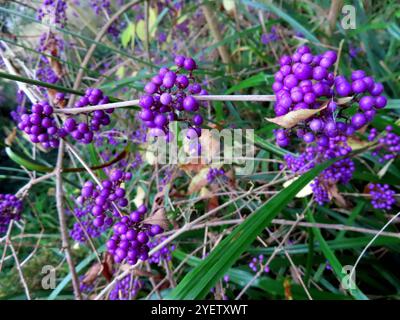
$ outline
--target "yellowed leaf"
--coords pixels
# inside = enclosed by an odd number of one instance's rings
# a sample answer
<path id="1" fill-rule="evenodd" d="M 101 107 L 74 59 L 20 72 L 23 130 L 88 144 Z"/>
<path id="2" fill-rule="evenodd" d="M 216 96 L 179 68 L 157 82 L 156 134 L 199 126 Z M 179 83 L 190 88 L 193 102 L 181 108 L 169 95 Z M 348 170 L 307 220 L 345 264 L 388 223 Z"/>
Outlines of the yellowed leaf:
<path id="1" fill-rule="evenodd" d="M 143 204 L 146 194 L 144 189 L 139 185 L 137 189 L 136 195 L 133 201 L 135 205 L 137 208 Z"/>
<path id="2" fill-rule="evenodd" d="M 235 4 L 234 0 L 223 0 L 223 6 L 225 10 L 229 13 L 233 12 L 235 9 Z"/>
<path id="3" fill-rule="evenodd" d="M 313 193 L 312 190 L 311 185 L 312 181 L 306 185 L 303 189 L 298 192 L 295 197 L 298 198 L 303 198 L 308 196 L 312 194 Z M 286 188 L 299 178 L 300 177 L 295 177 L 291 179 L 290 179 L 285 182 L 284 181 L 283 187 Z"/>
<path id="4" fill-rule="evenodd" d="M 146 34 L 145 21 L 143 20 L 139 20 L 141 21 L 137 22 L 135 30 L 136 32 L 137 37 L 142 41 L 145 41 L 146 39 Z"/>
<path id="5" fill-rule="evenodd" d="M 268 121 L 276 124 L 287 129 L 291 128 L 298 124 L 298 123 L 303 121 L 311 117 L 326 108 L 327 104 L 324 104 L 321 108 L 317 109 L 301 109 L 293 111 L 291 111 L 285 115 L 273 118 L 264 118 Z"/>
<path id="6" fill-rule="evenodd" d="M 370 143 L 366 141 L 358 139 L 359 138 L 353 137 L 349 137 L 347 141 L 347 144 L 353 149 L 351 150 L 355 150 L 363 148 L 369 145 Z"/>

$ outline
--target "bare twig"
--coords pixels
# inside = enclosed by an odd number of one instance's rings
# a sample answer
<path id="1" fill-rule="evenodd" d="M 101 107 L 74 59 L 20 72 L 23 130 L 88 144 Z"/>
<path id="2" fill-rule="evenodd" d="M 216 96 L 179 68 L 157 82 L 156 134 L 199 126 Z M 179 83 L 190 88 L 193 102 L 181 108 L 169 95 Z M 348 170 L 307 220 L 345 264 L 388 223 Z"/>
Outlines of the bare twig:
<path id="1" fill-rule="evenodd" d="M 208 25 L 210 29 L 212 35 L 216 42 L 219 43 L 222 41 L 222 37 L 220 32 L 219 29 L 218 23 L 211 9 L 208 4 L 205 4 L 201 6 Z M 227 49 L 224 45 L 220 44 L 217 48 L 222 60 L 225 64 L 231 64 L 231 58 Z"/>
<path id="2" fill-rule="evenodd" d="M 79 282 L 71 254 L 68 238 L 67 228 L 64 209 L 63 200 L 62 172 L 63 161 L 64 151 L 64 142 L 61 138 L 58 153 L 56 169 L 56 202 L 60 225 L 61 236 L 62 244 L 62 249 L 64 250 L 66 259 L 70 270 L 72 282 L 75 297 L 78 301 L 82 299 L 80 289 Z"/>

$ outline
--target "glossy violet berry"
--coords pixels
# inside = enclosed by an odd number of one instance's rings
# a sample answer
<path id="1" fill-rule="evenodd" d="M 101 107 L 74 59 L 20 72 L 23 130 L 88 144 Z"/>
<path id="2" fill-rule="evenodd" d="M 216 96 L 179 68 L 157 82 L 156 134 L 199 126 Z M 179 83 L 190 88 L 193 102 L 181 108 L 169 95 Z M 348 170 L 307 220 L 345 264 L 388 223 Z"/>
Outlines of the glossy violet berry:
<path id="1" fill-rule="evenodd" d="M 187 96 L 183 101 L 183 108 L 188 111 L 197 111 L 199 107 L 197 100 L 193 97 L 191 96 Z"/>
<path id="2" fill-rule="evenodd" d="M 174 60 L 176 66 L 180 68 L 184 67 L 185 57 L 181 55 L 177 55 Z"/>
<path id="3" fill-rule="evenodd" d="M 364 96 L 360 99 L 359 104 L 359 106 L 361 110 L 365 111 L 372 110 L 372 109 L 375 105 L 375 98 L 371 96 Z"/>
<path id="4" fill-rule="evenodd" d="M 386 97 L 382 96 L 377 96 L 375 99 L 375 107 L 378 109 L 384 108 L 386 106 L 387 102 L 387 101 Z"/>
<path id="5" fill-rule="evenodd" d="M 150 109 L 154 101 L 153 97 L 150 95 L 144 95 L 146 96 L 142 96 L 139 101 L 139 106 L 146 109 Z"/>
<path id="6" fill-rule="evenodd" d="M 351 119 L 351 123 L 352 125 L 355 129 L 359 129 L 364 126 L 367 122 L 367 120 L 364 114 L 360 113 L 356 113 Z"/>
<path id="7" fill-rule="evenodd" d="M 194 60 L 195 59 L 190 58 L 186 58 L 184 61 L 184 62 L 183 66 L 186 70 L 191 71 L 197 68 L 196 63 Z"/>

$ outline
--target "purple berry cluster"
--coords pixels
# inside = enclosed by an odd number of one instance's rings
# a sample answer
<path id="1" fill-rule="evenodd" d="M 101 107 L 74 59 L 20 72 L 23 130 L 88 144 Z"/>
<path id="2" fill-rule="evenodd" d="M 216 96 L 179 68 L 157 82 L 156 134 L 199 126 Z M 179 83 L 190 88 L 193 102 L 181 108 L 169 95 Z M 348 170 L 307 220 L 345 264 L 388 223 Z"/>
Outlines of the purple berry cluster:
<path id="1" fill-rule="evenodd" d="M 45 32 L 40 36 L 38 51 L 46 54 L 58 59 L 60 55 L 64 48 L 64 41 L 53 32 Z M 52 66 L 49 57 L 45 55 L 41 55 L 36 72 L 36 76 L 39 80 L 50 83 L 55 83 L 59 81 L 61 75 L 56 73 L 54 68 Z M 47 91 L 43 88 L 42 92 L 47 96 Z M 61 70 L 58 71 L 61 72 Z"/>
<path id="2" fill-rule="evenodd" d="M 152 130 L 154 135 L 166 135 L 167 139 L 170 138 L 168 128 L 169 121 L 185 121 L 190 127 L 187 132 L 188 138 L 192 139 L 201 135 L 201 126 L 203 122 L 203 118 L 198 112 L 189 117 L 183 113 L 188 112 L 193 113 L 198 111 L 200 106 L 199 102 L 191 95 L 197 94 L 206 96 L 207 92 L 200 84 L 195 82 L 193 72 L 197 67 L 195 60 L 189 57 L 179 56 L 175 56 L 175 63 L 178 68 L 177 71 L 173 71 L 163 66 L 156 75 L 146 84 L 144 88 L 146 95 L 141 96 L 139 104 L 142 109 L 139 116 L 146 126 Z M 186 70 L 187 74 L 182 73 Z"/>
<path id="3" fill-rule="evenodd" d="M 67 16 L 66 12 L 68 7 L 65 0 L 43 0 L 41 7 L 38 9 L 37 16 L 41 22 L 47 15 L 51 19 L 51 23 L 56 25 L 62 28 L 64 28 L 67 21 Z"/>
<path id="4" fill-rule="evenodd" d="M 161 249 L 157 251 L 149 258 L 148 262 L 154 264 L 159 264 L 163 261 L 170 261 L 172 258 L 172 253 L 175 249 L 175 245 L 168 245 L 161 248 Z M 154 248 L 168 238 L 166 237 L 160 237 L 153 240 L 149 241 L 148 246 L 150 250 Z"/>
<path id="5" fill-rule="evenodd" d="M 277 28 L 274 26 L 272 26 L 270 32 L 268 33 L 263 33 L 261 36 L 261 43 L 265 45 L 269 44 L 269 43 L 277 41 L 280 38 L 278 32 L 277 33 Z"/>
<path id="6" fill-rule="evenodd" d="M 289 154 L 285 155 L 284 158 L 287 167 L 291 172 L 301 174 L 313 168 L 316 164 L 321 163 L 329 159 L 347 155 L 351 150 L 347 143 L 347 137 L 340 135 L 332 138 L 327 138 L 326 143 L 319 143 L 311 145 L 307 145 L 305 149 L 301 154 L 297 156 Z M 313 191 L 315 201 L 321 205 L 324 203 L 329 202 L 330 198 L 329 191 L 331 187 L 338 183 L 345 184 L 351 180 L 355 167 L 354 163 L 350 158 L 345 158 L 335 162 L 335 163 L 326 169 L 312 182 L 311 187 Z"/>
<path id="7" fill-rule="evenodd" d="M 90 0 L 90 5 L 96 15 L 98 15 L 100 14 L 102 10 L 105 10 L 108 14 L 110 11 L 110 4 L 111 6 L 110 0 Z"/>
<path id="8" fill-rule="evenodd" d="M 17 127 L 28 135 L 30 140 L 34 143 L 40 143 L 45 149 L 58 147 L 60 137 L 65 137 L 65 132 L 59 130 L 55 119 L 53 115 L 54 110 L 46 100 L 41 102 L 37 103 L 32 106 L 32 113 L 25 113 L 21 115 L 20 121 L 17 126 Z"/>
<path id="9" fill-rule="evenodd" d="M 255 272 L 258 272 L 262 266 L 264 269 L 262 270 L 266 273 L 269 273 L 270 270 L 268 266 L 267 265 L 263 266 L 265 258 L 263 255 L 259 255 L 258 257 L 253 257 L 250 263 L 249 264 L 250 269 Z"/>
<path id="10" fill-rule="evenodd" d="M 353 130 L 357 130 L 373 120 L 377 110 L 385 107 L 387 103 L 387 98 L 381 95 L 385 87 L 380 83 L 376 83 L 372 77 L 366 75 L 365 71 L 361 70 L 354 70 L 351 75 L 351 81 L 349 81 L 343 76 L 337 76 L 335 79 L 335 91 L 337 96 L 344 97 L 353 96 L 353 102 L 358 103 L 359 110 L 352 116 L 349 125 Z"/>
<path id="11" fill-rule="evenodd" d="M 110 291 L 109 298 L 111 300 L 131 300 L 136 297 L 136 296 L 143 285 L 141 281 L 137 278 L 133 278 L 132 274 L 128 274 L 127 276 L 120 280 L 116 282 L 116 284 L 112 290 Z"/>
<path id="12" fill-rule="evenodd" d="M 87 295 L 89 294 L 93 291 L 95 287 L 93 283 L 90 284 L 83 281 L 85 277 L 85 275 L 81 275 L 80 277 L 79 275 L 79 285 L 81 293 L 83 293 Z"/>
<path id="13" fill-rule="evenodd" d="M 72 229 L 70 231 L 70 235 L 72 239 L 78 242 L 83 244 L 87 242 L 89 236 L 90 239 L 97 238 L 101 236 L 103 232 L 107 231 L 107 230 L 112 222 L 112 219 L 107 219 L 105 223 L 101 226 L 95 225 L 94 220 L 91 214 L 91 208 L 93 208 L 89 205 L 82 208 L 74 208 L 74 214 L 79 221 L 75 222 Z"/>
<path id="14" fill-rule="evenodd" d="M 83 121 L 79 122 L 72 116 L 68 117 L 64 122 L 64 130 L 75 140 L 85 144 L 88 144 L 92 142 L 94 137 L 94 132 L 99 131 L 101 127 L 110 124 L 111 120 L 109 114 L 113 113 L 113 109 L 104 110 L 96 110 L 92 112 L 84 113 L 84 117 Z M 109 103 L 109 99 L 108 96 L 104 96 L 103 92 L 99 89 L 95 88 L 88 88 L 85 93 L 74 105 L 75 108 L 80 108 L 88 106 L 92 106 Z"/>
<path id="15" fill-rule="evenodd" d="M 14 195 L 12 194 L 0 194 L 0 236 L 7 232 L 8 227 L 11 221 L 13 220 L 17 221 L 21 219 L 21 215 L 23 208 L 23 202 Z"/>
<path id="16" fill-rule="evenodd" d="M 280 69 L 275 75 L 275 81 L 271 87 L 276 94 L 275 115 L 283 116 L 292 111 L 303 109 L 318 109 L 327 106 L 315 115 L 296 124 L 295 128 L 274 130 L 277 144 L 282 147 L 287 147 L 290 142 L 290 138 L 293 134 L 306 143 L 304 151 L 298 156 L 288 155 L 284 157 L 287 167 L 291 172 L 300 174 L 328 159 L 345 156 L 352 150 L 347 141 L 349 137 L 372 120 L 376 114 L 376 110 L 386 107 L 386 98 L 381 95 L 383 91 L 383 85 L 376 82 L 362 70 L 352 71 L 351 80 L 347 80 L 343 75 L 335 76 L 331 70 L 337 59 L 336 53 L 329 50 L 320 55 L 312 55 L 310 49 L 306 46 L 300 46 L 292 56 L 282 56 L 280 60 Z M 355 167 L 351 159 L 346 158 L 340 160 L 325 170 L 315 179 L 311 185 L 316 203 L 322 204 L 329 201 L 331 196 L 330 191 L 338 183 L 346 184 L 352 177 Z M 387 141 L 382 140 L 382 145 L 390 145 L 393 151 L 399 150 L 394 146 L 398 143 L 392 133 Z M 350 117 L 345 110 L 355 104 L 358 108 Z M 346 101 L 339 99 L 347 97 Z M 373 133 L 370 138 L 374 140 Z"/>
<path id="17" fill-rule="evenodd" d="M 104 125 L 108 125 L 111 121 L 109 114 L 113 112 L 113 109 L 103 111 L 97 110 L 92 112 L 84 113 L 82 121 L 78 122 L 74 116 L 67 116 L 62 126 L 59 127 L 54 116 L 54 110 L 47 100 L 32 105 L 32 113 L 27 112 L 21 115 L 17 126 L 21 130 L 28 134 L 30 139 L 34 143 L 40 143 L 45 149 L 58 147 L 60 138 L 64 138 L 70 135 L 74 140 L 86 144 L 92 143 L 94 136 L 94 132 L 98 131 Z M 104 96 L 101 90 L 94 88 L 90 88 L 86 90 L 86 94 L 76 102 L 75 107 L 79 108 L 90 105 L 105 104 L 109 102 L 108 96 Z M 65 97 L 63 93 L 56 93 L 54 101 L 57 104 L 65 104 Z"/>
<path id="18" fill-rule="evenodd" d="M 151 237 L 152 237 L 163 232 L 163 229 L 159 225 L 153 224 L 151 225 L 142 223 L 143 218 L 147 210 L 146 206 L 142 205 L 137 210 L 132 212 L 129 216 L 123 216 L 113 225 L 113 234 L 106 244 L 109 253 L 112 254 L 116 263 L 121 263 L 124 261 L 131 265 L 136 264 L 138 260 L 146 261 L 148 258 L 148 253 L 150 249 L 148 243 Z"/>
<path id="19" fill-rule="evenodd" d="M 393 126 L 387 126 L 382 136 L 377 139 L 379 144 L 377 148 L 371 154 L 379 159 L 377 160 L 382 163 L 388 161 L 397 157 L 400 153 L 400 136 L 399 136 L 393 132 Z M 372 142 L 377 138 L 378 132 L 376 128 L 372 128 L 369 133 L 368 140 Z"/>
<path id="20" fill-rule="evenodd" d="M 371 203 L 375 209 L 383 209 L 390 210 L 396 202 L 395 195 L 395 191 L 390 188 L 389 185 L 385 184 L 384 185 L 380 184 L 369 184 L 368 187 L 369 194 L 371 195 Z"/>
<path id="21" fill-rule="evenodd" d="M 81 195 L 78 199 L 78 203 L 90 210 L 94 217 L 93 224 L 95 227 L 99 228 L 105 225 L 109 227 L 113 224 L 113 220 L 111 216 L 120 216 L 119 208 L 124 208 L 128 206 L 128 200 L 126 197 L 126 191 L 121 185 L 126 181 L 130 180 L 132 176 L 130 173 L 125 173 L 121 170 L 115 169 L 109 174 L 109 179 L 101 181 L 101 186 L 97 186 L 91 181 L 85 182 L 81 191 Z"/>
<path id="22" fill-rule="evenodd" d="M 335 76 L 331 70 L 337 58 L 336 52 L 330 50 L 320 55 L 313 56 L 309 47 L 303 46 L 298 48 L 292 56 L 282 56 L 280 60 L 280 69 L 275 75 L 275 81 L 271 87 L 276 95 L 276 102 L 274 108 L 276 116 L 282 116 L 292 111 L 303 109 L 319 109 L 326 103 L 326 108 L 322 110 L 315 116 L 301 122 L 294 129 L 281 129 L 275 130 L 276 143 L 282 147 L 287 147 L 290 142 L 290 137 L 293 133 L 299 138 L 308 143 L 318 142 L 327 143 L 328 139 L 341 135 L 349 136 L 372 120 L 375 116 L 376 110 L 385 107 L 387 102 L 385 97 L 381 95 L 383 88 L 382 83 L 376 83 L 372 77 L 366 75 L 363 70 L 352 71 L 350 82 L 343 76 Z M 344 110 L 353 104 L 358 104 L 359 110 L 349 119 L 343 114 Z M 351 97 L 351 101 L 340 105 L 338 104 L 340 97 Z"/>
<path id="23" fill-rule="evenodd" d="M 323 54 L 314 56 L 311 52 L 310 48 L 306 46 L 300 46 L 292 56 L 284 55 L 279 59 L 280 70 L 275 73 L 275 81 L 272 86 L 272 88 L 276 95 L 277 101 L 274 108 L 277 116 L 282 116 L 293 110 L 306 109 L 317 109 L 323 104 L 316 99 L 323 97 L 333 97 L 333 92 L 331 87 L 334 83 L 334 73 L 329 70 L 336 62 L 337 56 L 334 51 L 327 51 Z"/>
<path id="24" fill-rule="evenodd" d="M 221 169 L 215 168 L 210 168 L 208 172 L 207 173 L 207 179 L 208 183 L 212 183 L 218 176 L 223 176 L 225 175 L 225 171 L 222 167 Z"/>

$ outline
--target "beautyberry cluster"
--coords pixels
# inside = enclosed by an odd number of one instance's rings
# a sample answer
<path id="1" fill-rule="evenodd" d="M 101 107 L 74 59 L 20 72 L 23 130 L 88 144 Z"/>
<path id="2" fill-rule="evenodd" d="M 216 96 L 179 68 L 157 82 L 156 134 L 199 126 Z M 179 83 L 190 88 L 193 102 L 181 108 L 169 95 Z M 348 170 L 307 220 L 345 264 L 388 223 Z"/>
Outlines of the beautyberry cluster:
<path id="1" fill-rule="evenodd" d="M 156 75 L 144 87 L 146 94 L 140 98 L 139 104 L 142 109 L 139 115 L 147 127 L 151 129 L 156 135 L 161 135 L 165 134 L 169 139 L 168 123 L 172 121 L 185 121 L 190 127 L 187 132 L 188 138 L 192 139 L 201 135 L 201 131 L 200 127 L 203 122 L 203 118 L 198 112 L 189 117 L 188 113 L 193 113 L 199 111 L 200 103 L 191 95 L 206 95 L 207 91 L 203 89 L 200 84 L 195 82 L 193 72 L 197 67 L 195 60 L 189 57 L 180 56 L 176 56 L 175 63 L 178 68 L 177 71 L 173 71 L 163 66 Z M 186 70 L 187 74 L 182 73 Z"/>
<path id="2" fill-rule="evenodd" d="M 279 129 L 275 131 L 276 143 L 282 147 L 288 147 L 290 140 L 290 136 L 294 134 L 305 142 L 310 143 L 326 144 L 329 138 L 333 138 L 339 135 L 349 136 L 372 120 L 377 110 L 386 106 L 386 98 L 381 95 L 383 88 L 382 83 L 376 83 L 372 77 L 366 75 L 363 70 L 352 71 L 351 82 L 343 76 L 335 76 L 331 69 L 336 61 L 337 57 L 336 53 L 330 50 L 320 55 L 312 55 L 310 50 L 306 45 L 298 48 L 292 56 L 282 56 L 280 60 L 280 69 L 275 75 L 275 81 L 271 87 L 276 95 L 276 103 L 274 107 L 276 116 L 282 116 L 292 111 L 303 109 L 319 109 L 325 105 L 327 106 L 316 115 L 301 122 L 294 129 Z M 354 104 L 358 104 L 359 109 L 349 120 L 347 115 L 343 114 L 345 110 Z M 343 97 L 348 97 L 348 101 L 338 100 Z"/>
<path id="3" fill-rule="evenodd" d="M 275 75 L 275 81 L 272 86 L 272 88 L 276 95 L 277 101 L 275 105 L 275 112 L 277 116 L 281 116 L 291 111 L 301 109 L 317 109 L 323 102 L 316 100 L 321 97 L 332 97 L 333 93 L 331 87 L 334 82 L 334 73 L 329 70 L 336 62 L 337 56 L 334 51 L 327 51 L 321 55 L 313 55 L 309 47 L 305 46 L 300 46 L 292 56 L 284 55 L 279 59 L 280 69 Z"/>
<path id="4" fill-rule="evenodd" d="M 377 109 L 381 109 L 385 107 L 387 103 L 387 99 L 381 95 L 384 89 L 383 85 L 374 81 L 373 77 L 366 75 L 365 71 L 361 70 L 354 70 L 351 75 L 351 80 L 349 81 L 343 76 L 337 76 L 335 79 L 335 91 L 338 96 L 344 97 L 353 96 L 352 102 L 357 103 L 359 109 L 351 118 L 349 125 L 351 129 L 355 130 L 359 129 L 368 123 L 374 118 Z"/>
<path id="5" fill-rule="evenodd" d="M 120 217 L 118 222 L 113 227 L 113 234 L 106 244 L 109 253 L 113 255 L 115 262 L 120 263 L 124 261 L 131 265 L 136 264 L 138 260 L 146 261 L 148 258 L 148 253 L 150 249 L 148 243 L 151 237 L 152 237 L 163 232 L 163 229 L 159 225 L 153 224 L 143 224 L 142 220 L 147 210 L 146 206 L 142 205 L 137 210 L 132 212 L 129 216 Z"/>
<path id="6" fill-rule="evenodd" d="M 14 195 L 12 194 L 0 194 L 0 236 L 7 232 L 8 227 L 11 221 L 13 220 L 17 221 L 21 219 L 21 215 L 23 208 L 23 202 Z"/>
<path id="7" fill-rule="evenodd" d="M 53 115 L 54 110 L 47 101 L 43 101 L 37 103 L 33 105 L 31 109 L 32 113 L 25 113 L 21 115 L 20 121 L 17 126 L 21 130 L 28 134 L 30 140 L 34 143 L 40 143 L 45 149 L 58 147 L 59 143 L 59 138 L 65 136 L 65 132 L 59 130 L 55 119 Z"/>
<path id="8" fill-rule="evenodd" d="M 40 36 L 38 51 L 47 54 L 45 55 L 41 55 L 36 72 L 36 76 L 39 80 L 50 83 L 55 83 L 59 81 L 61 74 L 62 70 L 58 70 L 57 68 L 53 68 L 50 60 L 48 56 L 49 55 L 57 59 L 60 58 L 61 53 L 64 48 L 64 41 L 53 32 L 45 32 Z M 42 92 L 47 96 L 47 91 L 43 88 Z"/>
<path id="9" fill-rule="evenodd" d="M 84 117 L 83 121 L 79 122 L 72 116 L 69 117 L 65 120 L 63 128 L 74 139 L 85 144 L 93 142 L 94 132 L 99 131 L 101 126 L 110 124 L 111 120 L 109 114 L 113 113 L 113 109 L 108 109 L 106 110 L 96 110 L 92 112 L 84 113 Z M 75 104 L 74 108 L 80 108 L 88 106 L 92 106 L 109 103 L 109 99 L 108 96 L 104 96 L 103 92 L 99 89 L 95 88 L 88 88 L 85 93 Z"/>
<path id="10" fill-rule="evenodd" d="M 67 13 L 66 15 L 67 8 L 67 4 L 65 0 L 43 0 L 41 7 L 38 10 L 37 15 L 39 20 L 41 21 L 47 16 L 51 19 L 51 23 L 52 23 L 62 28 L 64 28 L 67 21 Z"/>
<path id="11" fill-rule="evenodd" d="M 368 188 L 369 193 L 371 196 L 371 203 L 375 209 L 383 209 L 390 210 L 392 207 L 396 202 L 395 195 L 395 191 L 391 189 L 390 189 L 389 185 L 385 184 L 384 185 L 380 184 L 369 184 L 367 190 Z"/>
<path id="12" fill-rule="evenodd" d="M 382 162 L 388 161 L 395 158 L 400 155 L 400 136 L 396 135 L 393 131 L 393 127 L 388 125 L 385 129 L 386 132 L 383 132 L 383 134 L 378 140 L 379 145 L 372 153 L 373 156 L 377 157 L 379 162 L 384 163 Z M 369 133 L 368 140 L 372 142 L 377 138 L 378 132 L 376 128 L 372 128 Z"/>
<path id="13" fill-rule="evenodd" d="M 142 282 L 137 278 L 134 279 L 130 273 L 129 275 L 118 281 L 117 281 L 115 286 L 114 287 L 110 292 L 109 299 L 112 300 L 130 300 L 134 298 L 138 293 L 140 289 L 142 286 Z"/>
<path id="14" fill-rule="evenodd" d="M 73 226 L 72 230 L 70 230 L 70 235 L 72 239 L 78 242 L 83 244 L 88 241 L 88 237 L 91 239 L 100 237 L 103 232 L 107 231 L 107 230 L 112 222 L 112 219 L 107 219 L 105 223 L 101 226 L 95 225 L 94 220 L 91 214 L 91 205 L 80 208 L 74 208 L 74 215 L 79 221 L 75 222 Z"/>
<path id="15" fill-rule="evenodd" d="M 259 257 L 253 257 L 250 263 L 249 262 L 249 267 L 250 267 L 252 271 L 257 272 L 259 271 L 262 266 L 264 269 L 263 271 L 266 273 L 268 273 L 270 270 L 268 266 L 266 265 L 263 267 L 265 257 L 262 255 L 257 256 Z"/>
<path id="16" fill-rule="evenodd" d="M 78 199 L 79 203 L 89 209 L 94 217 L 93 224 L 96 227 L 101 227 L 104 225 L 111 226 L 113 222 L 112 216 L 116 217 L 120 216 L 119 208 L 124 208 L 128 206 L 128 199 L 125 197 L 126 193 L 125 189 L 121 185 L 132 178 L 130 173 L 124 173 L 122 170 L 116 169 L 109 174 L 109 179 L 101 181 L 101 186 L 96 185 L 91 181 L 85 182 L 81 191 L 81 195 Z"/>
<path id="17" fill-rule="evenodd" d="M 18 119 L 18 128 L 28 134 L 30 139 L 34 143 L 40 143 L 45 149 L 58 147 L 60 138 L 64 138 L 69 135 L 75 140 L 82 143 L 87 144 L 92 142 L 94 137 L 94 132 L 98 131 L 104 125 L 108 125 L 111 120 L 109 114 L 113 113 L 113 109 L 101 110 L 97 110 L 93 112 L 83 113 L 82 121 L 78 121 L 74 116 L 67 116 L 62 126 L 58 126 L 54 114 L 54 110 L 47 100 L 33 104 L 31 112 L 23 113 Z M 75 105 L 76 108 L 92 105 L 105 104 L 109 102 L 108 97 L 103 95 L 101 90 L 94 88 L 90 88 L 86 90 L 85 95 L 78 100 Z M 63 93 L 57 93 L 55 96 L 55 103 L 60 104 L 65 103 L 65 97 Z"/>
<path id="18" fill-rule="evenodd" d="M 172 258 L 172 253 L 175 249 L 175 245 L 168 245 L 163 247 L 159 250 L 154 253 L 149 259 L 149 263 L 155 264 L 159 264 L 163 261 L 170 261 Z M 149 249 L 153 249 L 154 248 L 168 238 L 166 237 L 160 237 L 150 241 L 148 244 Z"/>
<path id="19" fill-rule="evenodd" d="M 214 168 L 210 168 L 207 174 L 207 179 L 208 183 L 212 183 L 218 176 L 222 176 L 225 175 L 225 170 L 221 168 L 222 169 Z"/>

